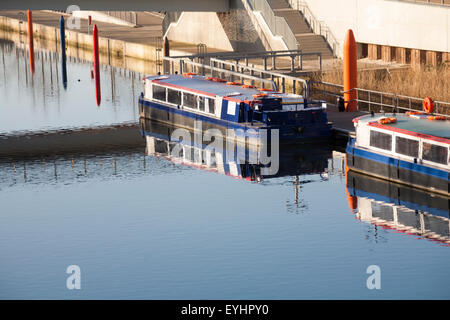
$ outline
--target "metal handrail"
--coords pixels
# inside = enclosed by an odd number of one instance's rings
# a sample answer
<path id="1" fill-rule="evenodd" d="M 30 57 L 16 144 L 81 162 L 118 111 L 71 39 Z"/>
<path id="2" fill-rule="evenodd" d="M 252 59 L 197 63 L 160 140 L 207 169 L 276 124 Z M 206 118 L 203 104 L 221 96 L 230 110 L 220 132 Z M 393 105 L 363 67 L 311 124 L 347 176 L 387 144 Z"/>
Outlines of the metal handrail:
<path id="1" fill-rule="evenodd" d="M 421 98 L 392 93 L 359 88 L 355 88 L 345 91 L 343 90 L 343 85 L 336 84 L 325 82 L 315 82 L 311 81 L 310 86 L 316 91 L 315 84 L 331 87 L 335 89 L 334 93 L 327 91 L 324 89 L 318 91 L 325 96 L 340 97 L 344 93 L 355 89 L 357 93 L 357 97 L 355 100 L 359 103 L 367 104 L 370 112 L 372 106 L 378 106 L 382 108 L 385 107 L 397 110 L 412 111 L 418 111 L 421 109 L 413 108 L 413 105 L 420 106 L 422 105 L 423 99 Z M 441 101 L 434 101 L 435 105 L 435 110 L 434 114 L 442 116 L 450 116 L 450 103 Z M 367 95 L 367 99 L 360 98 Z M 404 103 L 408 105 L 408 106 L 401 105 Z"/>
<path id="2" fill-rule="evenodd" d="M 293 50 L 287 49 L 289 50 L 274 50 L 270 51 L 238 52 L 233 51 L 231 52 L 222 52 L 206 53 L 191 55 L 186 55 L 172 56 L 172 58 L 187 58 L 191 59 L 200 57 L 201 58 L 213 57 L 216 58 L 220 57 L 233 59 L 236 56 L 248 56 L 249 58 L 262 57 L 260 56 L 275 55 L 289 53 L 293 54 L 303 52 L 299 49 L 291 49 Z"/>
<path id="3" fill-rule="evenodd" d="M 166 36 L 168 31 L 171 24 L 178 22 L 178 21 L 183 13 L 184 12 L 166 12 L 162 22 L 162 33 L 164 38 Z"/>
<path id="4" fill-rule="evenodd" d="M 225 75 L 229 76 L 229 80 L 233 81 L 235 78 L 246 79 L 252 82 L 259 82 L 261 87 L 264 88 L 264 84 L 268 84 L 274 91 L 278 91 L 277 85 L 273 80 L 265 79 L 224 69 L 207 65 L 189 60 L 170 57 L 163 57 L 163 63 L 167 73 L 175 73 L 175 64 L 178 63 L 178 71 L 181 75 L 185 72 L 194 72 L 198 74 L 206 75 L 207 72 L 212 78 L 215 72 L 225 78 Z"/>
<path id="5" fill-rule="evenodd" d="M 219 68 L 223 68 L 224 64 L 230 66 L 231 68 L 235 68 L 238 73 L 242 73 L 248 71 L 252 73 L 259 73 L 261 78 L 265 76 L 269 77 L 273 80 L 277 78 L 281 79 L 281 92 L 284 93 L 286 92 L 286 80 L 292 81 L 292 92 L 295 93 L 296 83 L 298 82 L 303 85 L 302 92 L 306 99 L 309 97 L 309 87 L 308 82 L 304 79 L 291 76 L 271 71 L 264 70 L 237 63 L 221 60 L 215 58 L 211 58 L 210 62 L 215 65 L 215 62 L 219 64 Z"/>
<path id="6" fill-rule="evenodd" d="M 138 26 L 137 12 L 135 11 L 107 11 L 103 12 L 107 15 L 108 15 L 132 24 L 135 26 Z"/>
<path id="7" fill-rule="evenodd" d="M 440 0 L 440 3 L 432 2 L 429 1 L 431 0 L 389 0 L 391 1 L 404 2 L 408 2 L 413 3 L 430 5 L 441 6 L 450 6 L 450 1 L 448 0 Z"/>
<path id="8" fill-rule="evenodd" d="M 260 11 L 269 28 L 274 35 L 281 36 L 285 44 L 288 49 L 298 49 L 298 44 L 297 39 L 287 23 L 285 18 L 283 17 L 276 16 L 271 7 L 269 3 L 265 0 L 247 0 L 247 2 L 250 6 L 252 10 L 256 11 Z"/>
<path id="9" fill-rule="evenodd" d="M 186 58 L 192 61 L 196 60 L 199 62 L 208 63 L 208 59 L 217 58 L 229 60 L 234 60 L 237 64 L 241 60 L 245 60 L 245 64 L 247 67 L 250 59 L 263 59 L 264 70 L 267 70 L 267 59 L 272 59 L 272 69 L 276 70 L 276 58 L 284 57 L 287 58 L 291 58 L 291 71 L 302 70 L 303 68 L 303 56 L 315 56 L 318 58 L 319 70 L 322 70 L 322 53 L 318 52 L 311 52 L 305 53 L 298 49 L 295 50 L 280 50 L 276 51 L 254 52 L 227 52 L 205 53 L 190 55 L 171 56 L 173 58 L 184 59 Z M 295 66 L 295 59 L 298 58 L 298 70 Z"/>
<path id="10" fill-rule="evenodd" d="M 293 9 L 299 10 L 303 15 L 305 19 L 314 33 L 318 35 L 323 36 L 332 50 L 334 55 L 335 56 L 339 56 L 340 51 L 340 47 L 339 43 L 334 35 L 331 31 L 329 27 L 322 21 L 318 20 L 311 11 L 308 5 L 305 1 L 299 0 L 287 0 L 290 5 Z"/>

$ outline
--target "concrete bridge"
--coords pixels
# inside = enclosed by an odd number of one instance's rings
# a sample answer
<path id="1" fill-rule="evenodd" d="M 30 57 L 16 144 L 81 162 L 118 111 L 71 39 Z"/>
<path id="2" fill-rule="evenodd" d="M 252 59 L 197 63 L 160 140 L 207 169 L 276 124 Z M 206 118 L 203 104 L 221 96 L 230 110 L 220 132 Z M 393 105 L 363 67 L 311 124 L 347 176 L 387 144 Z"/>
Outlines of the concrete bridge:
<path id="1" fill-rule="evenodd" d="M 119 0 L 79 0 L 75 1 L 71 0 L 39 0 L 41 1 L 29 0 L 16 1 L 14 0 L 2 0 L 0 10 L 24 10 L 28 9 L 39 10 L 49 9 L 50 10 L 61 10 L 65 11 L 70 5 L 77 5 L 83 10 L 91 10 L 106 11 L 110 10 L 137 11 L 200 11 L 225 12 L 229 11 L 230 5 L 230 0 L 169 0 L 129 0 L 125 1 Z"/>

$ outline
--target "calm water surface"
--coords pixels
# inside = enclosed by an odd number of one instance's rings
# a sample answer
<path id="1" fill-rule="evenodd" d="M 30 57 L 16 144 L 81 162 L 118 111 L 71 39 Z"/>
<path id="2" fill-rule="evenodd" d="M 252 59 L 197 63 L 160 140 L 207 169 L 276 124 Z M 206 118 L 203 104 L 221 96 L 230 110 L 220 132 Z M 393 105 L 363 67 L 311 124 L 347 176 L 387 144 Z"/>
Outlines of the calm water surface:
<path id="1" fill-rule="evenodd" d="M 288 160 L 314 169 L 295 169 L 285 175 L 253 182 L 172 162 L 161 156 L 146 155 L 144 147 L 126 151 L 114 150 L 100 154 L 82 154 L 2 160 L 0 164 L 0 256 L 0 298 L 5 299 L 88 299 L 95 298 L 154 299 L 292 299 L 350 298 L 355 299 L 427 298 L 450 299 L 450 248 L 439 242 L 361 221 L 350 208 L 341 156 L 325 148 L 321 159 L 311 159 L 303 153 Z M 53 76 L 53 88 L 47 75 L 43 85 L 37 61 L 33 87 L 25 78 L 23 56 L 2 46 L 6 69 L 1 69 L 0 90 L 0 132 L 41 130 L 114 123 L 137 120 L 136 103 L 129 78 L 116 75 L 116 100 L 112 99 L 110 83 L 103 82 L 104 97 L 100 109 L 95 104 L 93 84 L 89 78 L 89 64 L 68 63 L 68 90 L 56 86 L 57 72 Z M 81 290 L 68 290 L 66 269 L 70 264 L 81 267 Z M 381 269 L 381 290 L 368 290 L 366 268 L 377 264 Z M 109 79 L 107 67 L 101 79 Z M 144 140 L 136 130 L 136 139 Z"/>

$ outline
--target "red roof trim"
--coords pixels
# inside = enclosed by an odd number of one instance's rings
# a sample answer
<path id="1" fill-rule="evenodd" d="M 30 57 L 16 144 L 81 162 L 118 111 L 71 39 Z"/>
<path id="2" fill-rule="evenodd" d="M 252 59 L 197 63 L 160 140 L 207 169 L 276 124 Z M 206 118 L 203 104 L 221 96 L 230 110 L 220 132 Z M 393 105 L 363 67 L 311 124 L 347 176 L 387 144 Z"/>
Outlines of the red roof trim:
<path id="1" fill-rule="evenodd" d="M 442 138 L 430 135 L 424 134 L 419 133 L 407 130 L 389 126 L 380 124 L 377 122 L 369 122 L 368 125 L 374 127 L 404 134 L 413 136 L 418 138 L 422 138 L 435 141 L 441 143 L 450 144 L 450 139 Z"/>
<path id="2" fill-rule="evenodd" d="M 190 88 L 184 87 L 169 83 L 157 80 L 157 79 L 151 81 L 154 83 L 159 84 L 160 84 L 165 86 L 174 88 L 188 91 L 212 97 L 216 97 L 216 95 L 211 93 L 198 90 Z"/>

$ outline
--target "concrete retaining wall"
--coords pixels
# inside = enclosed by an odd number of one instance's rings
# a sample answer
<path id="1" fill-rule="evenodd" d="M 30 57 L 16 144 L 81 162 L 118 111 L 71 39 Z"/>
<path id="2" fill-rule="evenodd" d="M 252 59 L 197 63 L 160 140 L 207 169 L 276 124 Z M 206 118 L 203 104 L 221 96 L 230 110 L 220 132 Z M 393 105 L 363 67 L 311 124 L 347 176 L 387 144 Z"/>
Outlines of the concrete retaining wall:
<path id="1" fill-rule="evenodd" d="M 123 57 L 127 57 L 149 61 L 156 61 L 156 48 L 150 45 L 127 42 L 120 40 L 111 39 L 99 36 L 99 52 L 104 55 Z M 41 42 L 50 43 L 54 43 L 55 50 L 58 50 L 60 39 L 60 35 L 59 28 L 33 23 L 34 40 L 35 44 L 39 46 Z M 93 46 L 92 36 L 87 34 L 66 29 L 66 44 L 68 49 L 73 48 L 92 51 Z M 16 19 L 0 16 L 0 28 L 6 33 L 21 33 L 27 36 L 27 23 Z"/>

